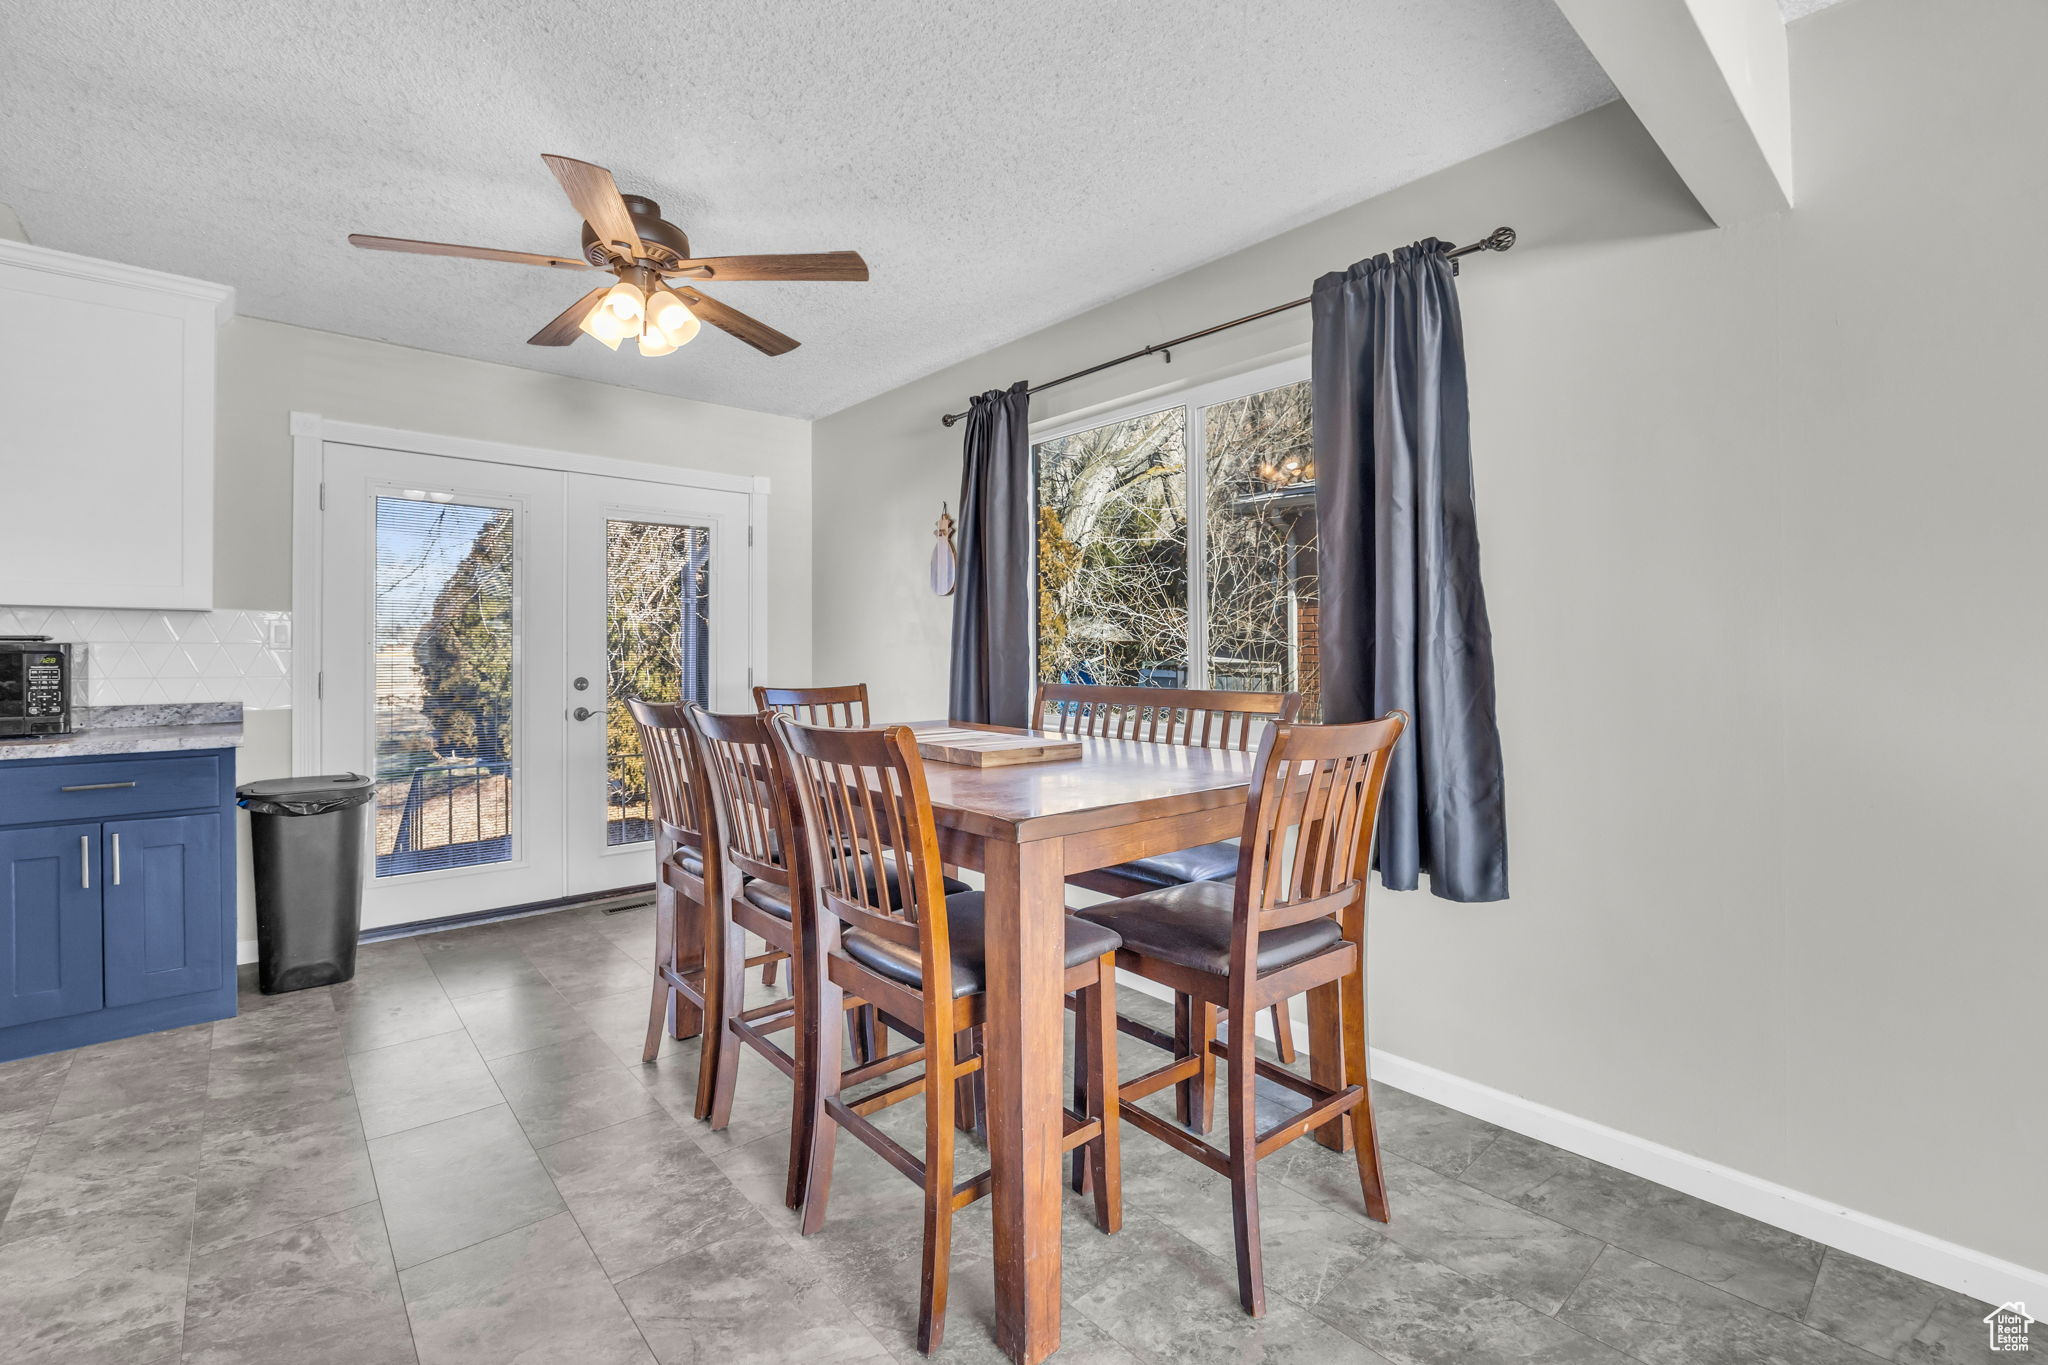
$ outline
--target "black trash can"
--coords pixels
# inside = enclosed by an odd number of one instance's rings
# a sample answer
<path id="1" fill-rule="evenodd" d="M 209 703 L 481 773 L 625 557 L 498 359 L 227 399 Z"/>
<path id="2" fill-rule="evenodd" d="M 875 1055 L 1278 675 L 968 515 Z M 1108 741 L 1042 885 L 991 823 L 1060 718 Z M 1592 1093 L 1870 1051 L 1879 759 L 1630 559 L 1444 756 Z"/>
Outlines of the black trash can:
<path id="1" fill-rule="evenodd" d="M 354 975 L 364 873 L 367 807 L 374 794 L 373 778 L 352 774 L 265 779 L 238 786 L 239 804 L 250 812 L 259 948 L 259 987 L 266 995 L 345 982 Z"/>

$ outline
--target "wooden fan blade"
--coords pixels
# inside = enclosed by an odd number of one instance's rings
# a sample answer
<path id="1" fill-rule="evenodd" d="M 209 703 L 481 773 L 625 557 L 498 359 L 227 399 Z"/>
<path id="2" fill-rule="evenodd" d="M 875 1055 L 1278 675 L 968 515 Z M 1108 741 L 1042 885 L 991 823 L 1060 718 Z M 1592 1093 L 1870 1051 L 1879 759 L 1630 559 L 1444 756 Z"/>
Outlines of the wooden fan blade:
<path id="1" fill-rule="evenodd" d="M 539 346 L 566 346 L 574 342 L 581 333 L 580 324 L 586 314 L 599 303 L 611 286 L 601 286 L 592 290 L 529 338 L 527 344 Z"/>
<path id="2" fill-rule="evenodd" d="M 865 281 L 869 279 L 868 266 L 859 254 L 853 250 L 821 253 L 735 256 L 716 258 L 697 258 L 681 261 L 671 273 L 682 273 L 709 280 L 732 281 Z"/>
<path id="3" fill-rule="evenodd" d="M 609 170 L 582 161 L 544 153 L 543 159 L 564 190 L 575 209 L 602 241 L 611 244 L 623 244 L 636 259 L 646 253 Z"/>
<path id="4" fill-rule="evenodd" d="M 675 292 L 700 320 L 723 330 L 767 355 L 776 356 L 797 348 L 800 343 L 754 318 L 686 287 L 678 287 Z"/>
<path id="5" fill-rule="evenodd" d="M 594 269 L 588 262 L 539 254 L 470 246 L 357 234 L 351 234 L 347 239 L 351 245 L 361 248 L 397 252 L 469 258 L 574 270 Z"/>

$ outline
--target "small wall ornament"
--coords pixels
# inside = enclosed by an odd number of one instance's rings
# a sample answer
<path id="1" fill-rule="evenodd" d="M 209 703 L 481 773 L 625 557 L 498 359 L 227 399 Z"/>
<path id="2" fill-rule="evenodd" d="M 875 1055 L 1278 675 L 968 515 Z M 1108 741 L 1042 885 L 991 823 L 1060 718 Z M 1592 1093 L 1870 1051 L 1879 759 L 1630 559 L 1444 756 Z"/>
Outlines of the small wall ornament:
<path id="1" fill-rule="evenodd" d="M 953 539 L 955 521 L 948 513 L 947 504 L 942 503 L 942 512 L 935 525 L 933 533 L 936 539 L 930 563 L 930 581 L 932 592 L 942 597 L 953 595 L 957 584 L 957 556 Z"/>

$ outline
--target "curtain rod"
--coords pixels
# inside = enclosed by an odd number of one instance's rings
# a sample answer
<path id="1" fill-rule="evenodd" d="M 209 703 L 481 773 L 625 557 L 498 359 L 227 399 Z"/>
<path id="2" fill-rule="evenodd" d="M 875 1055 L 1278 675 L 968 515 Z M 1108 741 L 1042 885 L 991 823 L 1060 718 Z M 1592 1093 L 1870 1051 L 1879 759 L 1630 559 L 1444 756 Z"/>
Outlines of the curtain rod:
<path id="1" fill-rule="evenodd" d="M 1170 363 L 1171 348 L 1308 304 L 1311 296 L 1298 299 L 1240 317 L 1120 356 L 1030 387 L 1026 391 L 1027 396 L 1135 360 L 1159 353 Z M 1515 230 L 1504 225 L 1478 241 L 1445 252 L 1446 258 L 1454 261 L 1461 257 L 1483 251 L 1507 251 L 1517 242 Z M 942 425 L 950 427 L 970 413 L 964 412 L 942 414 Z"/>

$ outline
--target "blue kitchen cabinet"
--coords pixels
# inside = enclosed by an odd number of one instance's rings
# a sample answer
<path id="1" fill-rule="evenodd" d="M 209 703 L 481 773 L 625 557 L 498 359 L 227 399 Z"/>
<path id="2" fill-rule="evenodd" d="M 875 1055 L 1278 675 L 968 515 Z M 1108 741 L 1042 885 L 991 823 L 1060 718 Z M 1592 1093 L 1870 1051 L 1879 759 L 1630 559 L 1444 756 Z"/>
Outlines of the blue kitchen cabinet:
<path id="1" fill-rule="evenodd" d="M 222 885 L 219 849 L 223 816 L 210 813 L 107 822 L 102 843 L 106 871 L 103 900 L 105 936 L 105 1003 L 123 1005 L 192 994 L 216 987 L 228 969 L 218 924 L 227 889 Z"/>
<path id="2" fill-rule="evenodd" d="M 211 750 L 0 762 L 0 1061 L 234 1015 L 235 1011 L 235 890 L 232 750 Z"/>
<path id="3" fill-rule="evenodd" d="M 6 971 L 0 982 L 0 1028 L 89 1013 L 103 1004 L 102 905 L 94 878 L 99 825 L 81 824 L 0 830 L 0 935 L 5 935 Z"/>

